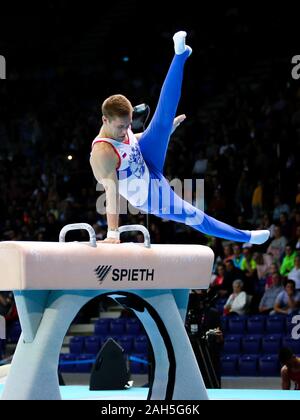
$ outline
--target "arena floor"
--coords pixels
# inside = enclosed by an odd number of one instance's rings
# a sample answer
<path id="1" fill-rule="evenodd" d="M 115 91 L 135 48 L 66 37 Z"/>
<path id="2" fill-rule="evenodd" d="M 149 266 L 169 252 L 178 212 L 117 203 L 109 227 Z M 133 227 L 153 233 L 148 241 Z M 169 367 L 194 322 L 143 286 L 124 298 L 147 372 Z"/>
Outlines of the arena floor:
<path id="1" fill-rule="evenodd" d="M 73 386 L 64 386 L 60 387 L 61 394 L 63 400 L 146 400 L 148 392 L 148 388 L 142 388 L 136 387 L 123 391 L 90 391 L 88 386 L 75 385 Z M 296 400 L 300 399 L 300 393 L 296 391 L 268 390 L 256 389 L 208 389 L 208 395 L 210 400 Z M 2 394 L 3 385 L 0 385 L 0 399 Z"/>

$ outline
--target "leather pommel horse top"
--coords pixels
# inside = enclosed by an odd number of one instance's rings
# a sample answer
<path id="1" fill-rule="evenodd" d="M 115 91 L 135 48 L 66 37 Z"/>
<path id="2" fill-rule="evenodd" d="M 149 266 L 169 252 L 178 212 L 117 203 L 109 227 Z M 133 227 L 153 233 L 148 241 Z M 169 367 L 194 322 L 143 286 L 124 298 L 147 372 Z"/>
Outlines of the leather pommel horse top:
<path id="1" fill-rule="evenodd" d="M 88 242 L 38 242 L 6 241 L 0 243 L 0 290 L 84 290 L 113 289 L 117 290 L 142 289 L 196 289 L 207 288 L 210 282 L 214 255 L 210 248 L 200 245 L 178 245 L 152 244 L 150 249 L 141 244 L 129 242 L 120 244 L 98 243 L 96 247 L 92 247 Z"/>

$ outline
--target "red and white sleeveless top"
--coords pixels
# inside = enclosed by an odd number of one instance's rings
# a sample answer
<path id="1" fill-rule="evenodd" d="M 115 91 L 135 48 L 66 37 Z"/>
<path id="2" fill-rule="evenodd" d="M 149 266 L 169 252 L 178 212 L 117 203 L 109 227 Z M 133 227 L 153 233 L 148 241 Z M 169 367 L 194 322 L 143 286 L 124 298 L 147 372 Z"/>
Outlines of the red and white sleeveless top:
<path id="1" fill-rule="evenodd" d="M 108 138 L 103 138 L 98 135 L 94 140 L 92 144 L 92 149 L 95 143 L 103 142 L 110 143 L 118 157 L 119 161 L 117 169 L 117 174 L 119 182 L 119 193 L 125 198 L 134 206 L 142 206 L 146 201 L 148 197 L 149 183 L 150 179 L 149 170 L 144 160 L 137 140 L 132 131 L 128 128 L 127 135 L 128 139 L 123 142 Z"/>

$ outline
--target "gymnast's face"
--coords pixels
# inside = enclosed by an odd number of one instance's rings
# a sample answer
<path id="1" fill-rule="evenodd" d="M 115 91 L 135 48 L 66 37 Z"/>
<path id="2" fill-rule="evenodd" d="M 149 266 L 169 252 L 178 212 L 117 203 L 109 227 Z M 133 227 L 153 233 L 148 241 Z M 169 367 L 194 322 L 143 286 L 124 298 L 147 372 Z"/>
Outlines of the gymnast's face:
<path id="1" fill-rule="evenodd" d="M 126 139 L 128 129 L 129 129 L 132 123 L 132 114 L 127 117 L 116 117 L 112 119 L 109 119 L 103 116 L 103 123 L 105 128 L 105 132 L 107 136 L 115 140 L 122 142 Z"/>

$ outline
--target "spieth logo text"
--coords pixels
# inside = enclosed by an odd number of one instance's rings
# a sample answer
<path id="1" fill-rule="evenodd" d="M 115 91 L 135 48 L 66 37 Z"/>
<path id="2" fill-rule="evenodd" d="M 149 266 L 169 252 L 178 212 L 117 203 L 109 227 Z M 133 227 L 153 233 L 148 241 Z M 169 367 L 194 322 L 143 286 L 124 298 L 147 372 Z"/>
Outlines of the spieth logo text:
<path id="1" fill-rule="evenodd" d="M 99 265 L 94 271 L 101 285 L 111 271 L 112 277 L 112 281 L 154 281 L 155 269 L 142 269 L 138 268 L 134 269 L 112 269 L 112 265 Z"/>

